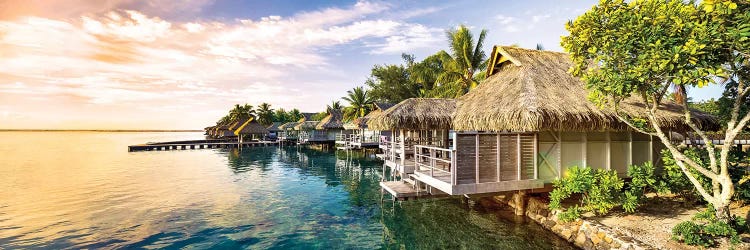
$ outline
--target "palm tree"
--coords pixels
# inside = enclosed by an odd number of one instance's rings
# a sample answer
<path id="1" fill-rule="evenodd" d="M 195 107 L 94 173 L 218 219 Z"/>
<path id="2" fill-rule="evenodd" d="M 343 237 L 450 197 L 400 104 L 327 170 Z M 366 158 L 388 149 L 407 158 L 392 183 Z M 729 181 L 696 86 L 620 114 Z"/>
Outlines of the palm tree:
<path id="1" fill-rule="evenodd" d="M 326 112 L 330 114 L 333 111 L 341 111 L 343 108 L 340 103 L 340 101 L 332 101 L 332 103 L 328 105 L 327 104 Z"/>
<path id="2" fill-rule="evenodd" d="M 368 114 L 374 107 L 374 101 L 368 94 L 367 90 L 360 86 L 361 87 L 356 87 L 351 90 L 347 91 L 347 96 L 343 97 L 342 99 L 350 103 L 348 107 L 344 108 L 344 118 L 347 122 L 364 116 Z"/>
<path id="3" fill-rule="evenodd" d="M 296 108 L 289 111 L 289 119 L 291 119 L 291 121 L 297 121 L 303 117 L 302 113 L 297 109 Z"/>
<path id="4" fill-rule="evenodd" d="M 267 125 L 271 124 L 273 122 L 273 118 L 274 114 L 270 104 L 264 102 L 259 105 L 256 111 L 257 111 L 258 117 L 258 121 L 260 124 Z"/>
<path id="5" fill-rule="evenodd" d="M 252 105 L 247 104 L 243 105 L 235 104 L 235 106 L 229 112 L 229 117 L 231 121 L 236 121 L 241 119 L 245 119 L 254 118 L 256 113 L 255 112 Z"/>
<path id="6" fill-rule="evenodd" d="M 458 97 L 464 94 L 479 83 L 481 75 L 476 73 L 486 68 L 487 64 L 487 57 L 482 48 L 488 30 L 483 29 L 474 45 L 474 38 L 467 26 L 461 25 L 458 29 L 446 31 L 446 34 L 449 42 L 450 54 L 444 51 L 438 52 L 443 64 L 445 71 L 440 74 L 438 81 L 444 83 L 451 83 L 458 84 L 460 88 L 455 97 Z"/>

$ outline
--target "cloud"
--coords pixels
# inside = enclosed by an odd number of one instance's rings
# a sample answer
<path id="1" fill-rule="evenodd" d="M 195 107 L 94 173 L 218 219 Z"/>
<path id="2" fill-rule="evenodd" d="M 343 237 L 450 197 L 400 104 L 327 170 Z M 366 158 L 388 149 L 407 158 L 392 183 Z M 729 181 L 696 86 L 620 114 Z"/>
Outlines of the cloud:
<path id="1" fill-rule="evenodd" d="M 58 19 L 64 19 L 77 18 L 83 15 L 96 14 L 100 14 L 119 9 L 126 9 L 135 10 L 148 15 L 193 14 L 199 13 L 204 7 L 213 4 L 214 0 L 4 0 L 0 2 L 0 20 L 8 20 L 26 16 L 31 16 L 44 17 Z"/>
<path id="2" fill-rule="evenodd" d="M 423 25 L 416 24 L 414 25 L 403 25 L 401 35 L 394 35 L 386 38 L 386 43 L 374 45 L 369 46 L 376 48 L 369 53 L 373 54 L 404 53 L 419 48 L 432 47 L 436 47 L 444 40 L 441 40 L 441 34 L 445 31 L 437 28 L 430 28 Z"/>
<path id="3" fill-rule="evenodd" d="M 510 33 L 512 33 L 520 31 L 520 30 L 517 18 L 509 16 L 506 16 L 501 14 L 495 17 L 498 22 L 501 26 L 500 27 L 501 30 Z"/>
<path id="4" fill-rule="evenodd" d="M 519 32 L 525 30 L 533 30 L 536 26 L 538 24 L 542 23 L 547 20 L 551 18 L 551 14 L 536 15 L 532 15 L 530 19 L 516 17 L 499 14 L 495 18 L 500 25 L 500 30 L 506 32 L 510 33 L 514 33 Z M 530 14 L 534 12 L 528 11 L 524 14 Z"/>
<path id="5" fill-rule="evenodd" d="M 265 101 L 283 106 L 301 105 L 303 101 L 288 99 L 290 93 L 297 97 L 313 98 L 317 95 L 330 95 L 330 86 L 338 79 L 351 85 L 351 76 L 337 72 L 337 67 L 332 65 L 328 54 L 323 53 L 344 46 L 361 46 L 373 54 L 396 53 L 417 48 L 434 47 L 441 36 L 442 30 L 397 19 L 382 19 L 383 14 L 392 7 L 382 3 L 360 2 L 346 8 L 332 8 L 303 12 L 288 17 L 270 16 L 257 19 L 243 19 L 226 22 L 193 20 L 186 22 L 176 22 L 135 10 L 115 10 L 96 12 L 113 6 L 133 5 L 128 1 L 106 1 L 109 5 L 80 1 L 91 5 L 81 6 L 88 11 L 95 11 L 76 18 L 62 18 L 24 15 L 0 21 L 0 105 L 8 105 L 23 98 L 51 99 L 51 105 L 61 105 L 74 109 L 83 105 L 111 106 L 116 109 L 142 110 L 157 105 L 163 105 L 175 108 L 186 107 L 181 100 L 199 100 L 206 108 L 222 106 L 228 103 Z M 187 5 L 158 5 L 156 1 L 145 1 L 153 4 L 152 8 L 199 8 L 212 2 L 206 0 L 179 2 Z M 300 80 L 327 79 L 319 89 L 306 89 Z M 52 0 L 52 5 L 61 3 Z"/>

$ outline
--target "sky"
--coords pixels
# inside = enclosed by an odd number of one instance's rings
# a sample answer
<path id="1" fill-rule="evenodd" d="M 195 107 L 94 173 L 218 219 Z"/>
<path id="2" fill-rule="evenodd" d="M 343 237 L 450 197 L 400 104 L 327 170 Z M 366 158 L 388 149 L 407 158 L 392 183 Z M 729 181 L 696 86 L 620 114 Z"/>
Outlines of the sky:
<path id="1" fill-rule="evenodd" d="M 373 65 L 401 63 L 401 53 L 410 53 L 421 59 L 447 47 L 446 30 L 465 24 L 477 35 L 482 28 L 488 30 L 484 48 L 488 55 L 493 45 L 517 44 L 522 47 L 533 48 L 539 43 L 547 50 L 562 51 L 559 37 L 567 35 L 563 25 L 593 7 L 595 1 L 367 1 L 304 1 L 188 0 L 0 0 L 0 129 L 199 129 L 212 125 L 235 104 L 270 102 L 273 108 L 298 109 L 304 112 L 322 112 L 326 105 L 344 96 L 347 90 L 363 85 Z M 694 89 L 693 97 L 697 100 L 720 96 L 721 88 Z"/>

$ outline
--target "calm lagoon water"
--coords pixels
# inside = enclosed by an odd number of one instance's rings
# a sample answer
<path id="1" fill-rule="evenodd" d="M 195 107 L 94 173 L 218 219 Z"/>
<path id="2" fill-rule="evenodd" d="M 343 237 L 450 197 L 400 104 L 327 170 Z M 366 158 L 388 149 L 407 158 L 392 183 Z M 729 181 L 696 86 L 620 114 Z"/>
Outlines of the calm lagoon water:
<path id="1" fill-rule="evenodd" d="M 486 208 L 477 203 L 463 203 L 458 199 L 421 200 L 400 203 L 381 202 L 379 187 L 382 163 L 367 157 L 348 157 L 342 153 L 322 152 L 293 148 L 252 148 L 241 151 L 226 149 L 142 152 L 127 153 L 127 145 L 146 142 L 203 138 L 201 133 L 30 132 L 0 132 L 0 249 L 31 248 L 166 248 L 339 249 L 572 249 L 570 245 L 532 222 L 527 222 L 503 210 Z"/>

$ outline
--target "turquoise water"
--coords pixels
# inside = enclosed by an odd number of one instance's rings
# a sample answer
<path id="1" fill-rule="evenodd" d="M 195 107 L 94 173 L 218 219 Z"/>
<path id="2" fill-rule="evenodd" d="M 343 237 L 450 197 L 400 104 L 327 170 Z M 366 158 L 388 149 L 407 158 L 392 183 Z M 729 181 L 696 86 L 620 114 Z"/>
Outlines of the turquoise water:
<path id="1" fill-rule="evenodd" d="M 202 138 L 200 133 L 115 133 L 93 132 L 0 132 L 0 248 L 166 248 L 335 249 L 572 249 L 570 245 L 533 223 L 512 215 L 507 211 L 474 202 L 463 203 L 458 199 L 423 200 L 394 203 L 387 199 L 382 203 L 378 185 L 382 162 L 366 157 L 292 148 L 252 148 L 241 151 L 226 149 L 142 152 L 127 152 L 127 145 L 145 142 Z"/>

